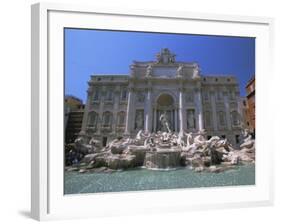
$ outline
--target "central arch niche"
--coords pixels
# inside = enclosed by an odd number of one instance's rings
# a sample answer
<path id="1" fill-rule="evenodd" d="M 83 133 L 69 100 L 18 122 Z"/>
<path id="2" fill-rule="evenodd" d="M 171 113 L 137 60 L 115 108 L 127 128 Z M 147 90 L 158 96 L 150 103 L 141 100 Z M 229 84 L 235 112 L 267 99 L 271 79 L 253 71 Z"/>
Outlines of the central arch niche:
<path id="1" fill-rule="evenodd" d="M 166 112 L 167 120 L 168 118 L 170 128 L 172 131 L 176 131 L 177 127 L 176 122 L 177 124 L 177 120 L 176 111 L 174 99 L 170 94 L 166 93 L 162 93 L 157 99 L 156 102 L 156 106 L 154 116 L 155 121 L 154 122 L 154 131 L 164 131 L 163 128 L 163 127 L 159 119 L 162 113 Z"/>
<path id="2" fill-rule="evenodd" d="M 173 105 L 174 103 L 173 97 L 171 95 L 167 94 L 162 94 L 158 97 L 157 102 L 157 104 L 161 107 L 168 107 Z"/>

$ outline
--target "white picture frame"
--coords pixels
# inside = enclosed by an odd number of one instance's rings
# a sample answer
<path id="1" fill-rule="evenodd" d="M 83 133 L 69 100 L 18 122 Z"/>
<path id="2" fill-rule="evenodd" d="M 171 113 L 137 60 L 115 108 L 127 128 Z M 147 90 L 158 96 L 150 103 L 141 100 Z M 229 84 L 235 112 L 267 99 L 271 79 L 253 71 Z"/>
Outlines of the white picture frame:
<path id="1" fill-rule="evenodd" d="M 266 127 L 270 114 L 270 110 L 267 106 L 267 100 L 266 95 L 261 93 L 270 89 L 271 81 L 267 76 L 273 72 L 271 68 L 273 41 L 272 37 L 273 27 L 273 19 L 269 18 L 208 14 L 185 12 L 179 12 L 114 9 L 104 9 L 87 6 L 83 6 L 43 3 L 32 5 L 32 152 L 31 215 L 38 220 L 44 220 L 68 218 L 94 217 L 161 212 L 179 212 L 194 209 L 200 209 L 270 205 L 273 203 L 273 148 L 271 139 L 262 127 Z M 183 33 L 187 32 L 198 34 L 242 36 L 251 36 L 256 38 L 256 71 L 257 105 L 256 109 L 257 119 L 257 127 L 256 186 L 251 186 L 192 189 L 162 190 L 158 191 L 131 192 L 77 195 L 65 196 L 63 192 L 63 132 L 61 128 L 63 124 L 63 27 L 115 29 Z"/>

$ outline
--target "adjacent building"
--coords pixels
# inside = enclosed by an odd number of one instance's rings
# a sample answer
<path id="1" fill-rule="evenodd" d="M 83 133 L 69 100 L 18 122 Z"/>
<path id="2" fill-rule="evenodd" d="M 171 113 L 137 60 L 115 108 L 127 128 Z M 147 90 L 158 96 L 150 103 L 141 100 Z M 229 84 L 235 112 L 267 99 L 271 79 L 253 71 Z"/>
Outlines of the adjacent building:
<path id="1" fill-rule="evenodd" d="M 111 140 L 117 137 L 125 135 L 134 137 L 140 129 L 149 132 L 164 131 L 161 123 L 161 119 L 164 115 L 168 121 L 171 131 L 178 132 L 197 132 L 206 129 L 208 138 L 215 135 L 226 138 L 234 144 L 239 144 L 242 125 L 239 112 L 239 105 L 240 95 L 238 82 L 235 76 L 227 75 L 205 75 L 201 74 L 199 64 L 194 62 L 189 62 L 177 61 L 173 53 L 169 49 L 165 48 L 156 57 L 156 61 L 134 61 L 130 67 L 130 75 L 92 75 L 88 83 L 88 94 L 83 121 L 81 135 L 98 138 L 105 145 Z"/>
<path id="2" fill-rule="evenodd" d="M 246 90 L 247 96 L 246 95 L 247 101 L 247 109 L 246 120 L 247 126 L 250 130 L 251 132 L 255 133 L 255 76 L 253 76 L 248 82 L 246 86 Z"/>
<path id="3" fill-rule="evenodd" d="M 239 106 L 238 105 L 239 109 L 239 114 L 240 116 L 241 126 L 244 130 L 245 129 L 247 128 L 248 130 L 247 121 L 247 112 L 248 110 L 247 97 L 240 97 Z"/>
<path id="4" fill-rule="evenodd" d="M 66 95 L 64 105 L 65 103 L 65 114 L 64 118 L 65 132 L 65 142 L 67 143 L 74 142 L 81 130 L 84 113 L 84 111 L 85 105 L 84 105 L 82 100 L 74 96 L 67 96 Z"/>

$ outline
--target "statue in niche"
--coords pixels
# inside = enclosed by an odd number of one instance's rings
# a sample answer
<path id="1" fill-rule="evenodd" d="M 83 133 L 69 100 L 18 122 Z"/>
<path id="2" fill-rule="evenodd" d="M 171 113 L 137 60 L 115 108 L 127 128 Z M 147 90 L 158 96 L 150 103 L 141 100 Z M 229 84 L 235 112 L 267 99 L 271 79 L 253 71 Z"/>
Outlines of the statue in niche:
<path id="1" fill-rule="evenodd" d="M 168 132 L 170 133 L 171 131 L 169 121 L 167 116 L 167 112 L 165 110 L 164 113 L 161 114 L 159 118 L 160 124 L 161 122 L 161 130 L 166 131 L 164 132 Z"/>
<path id="2" fill-rule="evenodd" d="M 142 129 L 143 127 L 144 122 L 143 111 L 139 110 L 136 112 L 135 125 L 135 129 Z"/>
<path id="3" fill-rule="evenodd" d="M 195 123 L 194 110 L 188 110 L 187 113 L 187 128 L 191 128 L 191 129 L 195 128 Z"/>
<path id="4" fill-rule="evenodd" d="M 145 98 L 145 96 L 143 92 L 138 92 L 137 97 L 137 102 L 141 102 L 140 103 L 144 102 Z"/>

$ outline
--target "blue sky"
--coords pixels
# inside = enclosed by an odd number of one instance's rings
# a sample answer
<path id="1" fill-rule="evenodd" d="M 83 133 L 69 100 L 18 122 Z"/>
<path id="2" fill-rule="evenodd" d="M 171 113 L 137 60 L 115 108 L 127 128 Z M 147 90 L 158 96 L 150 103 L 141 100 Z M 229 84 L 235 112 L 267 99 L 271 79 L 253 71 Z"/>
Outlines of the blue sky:
<path id="1" fill-rule="evenodd" d="M 182 61 L 195 62 L 199 63 L 202 75 L 215 74 L 228 74 L 235 75 L 239 82 L 241 95 L 245 97 L 245 86 L 247 82 L 255 72 L 255 38 L 215 36 L 192 35 L 186 34 L 169 34 L 134 32 L 110 31 L 78 29 L 65 29 L 65 94 L 73 95 L 81 99 L 85 102 L 86 98 L 87 82 L 92 74 L 129 74 L 129 66 L 133 60 L 142 61 L 155 60 L 155 55 L 159 52 L 161 48 L 169 48 L 172 52 L 176 54 L 176 60 Z"/>

